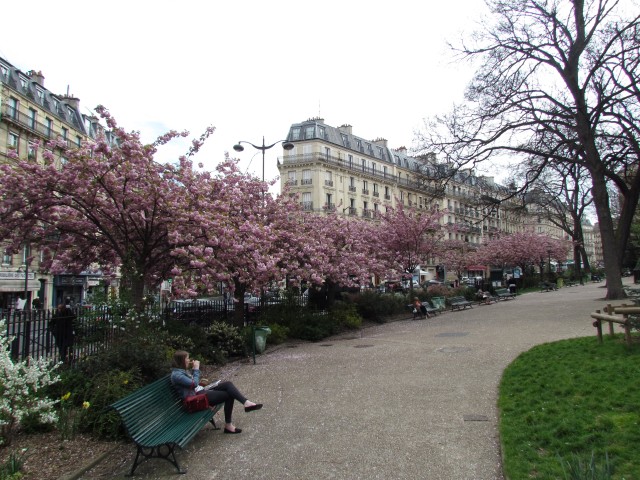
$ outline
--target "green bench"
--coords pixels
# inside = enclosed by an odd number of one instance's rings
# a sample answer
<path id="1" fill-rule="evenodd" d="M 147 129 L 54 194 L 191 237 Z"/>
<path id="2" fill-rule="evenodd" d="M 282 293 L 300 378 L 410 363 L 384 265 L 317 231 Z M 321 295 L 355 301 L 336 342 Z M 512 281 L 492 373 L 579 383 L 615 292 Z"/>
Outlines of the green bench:
<path id="1" fill-rule="evenodd" d="M 426 310 L 428 316 L 432 314 L 435 315 L 440 313 L 440 309 L 433 306 L 427 301 L 420 302 Z M 413 312 L 413 319 L 420 318 L 424 317 L 423 313 L 415 308 L 413 304 L 410 304 L 406 306 Z"/>
<path id="2" fill-rule="evenodd" d="M 462 309 L 466 309 L 466 307 L 472 308 L 473 304 L 474 303 L 467 300 L 466 300 L 464 296 L 458 296 L 454 297 L 449 297 L 449 302 L 451 306 L 451 310 L 458 309 L 456 310 Z"/>
<path id="3" fill-rule="evenodd" d="M 182 400 L 176 389 L 171 385 L 170 374 L 137 390 L 126 397 L 110 405 L 120 416 L 128 435 L 137 447 L 137 453 L 129 475 L 132 476 L 137 467 L 146 460 L 153 458 L 160 458 L 166 460 L 176 467 L 179 473 L 187 473 L 180 466 L 175 455 L 176 447 L 184 448 L 191 439 L 208 423 L 212 423 L 215 430 L 220 428 L 216 426 L 213 418 L 215 414 L 224 404 L 218 404 L 206 410 L 194 413 L 189 413 L 184 409 Z"/>
<path id="4" fill-rule="evenodd" d="M 502 288 L 500 289 L 496 289 L 495 292 L 495 297 L 499 300 L 505 300 L 512 299 L 516 298 L 516 294 L 511 292 L 506 288 Z"/>

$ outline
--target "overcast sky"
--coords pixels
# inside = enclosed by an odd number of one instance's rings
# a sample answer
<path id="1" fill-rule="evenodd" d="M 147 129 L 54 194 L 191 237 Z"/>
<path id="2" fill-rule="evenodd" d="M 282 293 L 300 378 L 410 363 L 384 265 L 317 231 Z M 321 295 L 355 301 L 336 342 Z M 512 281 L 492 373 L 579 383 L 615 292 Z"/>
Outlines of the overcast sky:
<path id="1" fill-rule="evenodd" d="M 198 158 L 211 171 L 227 152 L 241 159 L 240 167 L 261 176 L 261 152 L 250 147 L 239 154 L 231 149 L 238 140 L 270 144 L 287 136 L 290 125 L 320 115 L 330 126 L 352 125 L 354 134 L 367 139 L 385 137 L 392 148 L 413 147 L 414 134 L 426 117 L 448 111 L 454 102 L 460 101 L 473 70 L 455 61 L 446 44 L 471 34 L 484 7 L 482 0 L 435 2 L 408 0 L 382 1 L 327 0 L 308 2 L 277 0 L 221 1 L 113 0 L 109 2 L 36 0 L 25 2 L 9 2 L 2 6 L 3 21 L 0 30 L 0 56 L 21 69 L 43 71 L 46 88 L 57 94 L 69 93 L 80 99 L 84 114 L 103 103 L 125 130 L 139 130 L 146 142 L 171 129 L 191 131 L 191 137 L 198 137 L 209 124 L 217 129 Z M 276 159 L 283 151 L 275 146 L 266 154 L 266 179 L 277 176 Z M 187 150 L 187 141 L 162 150 L 163 159 L 172 160 Z"/>

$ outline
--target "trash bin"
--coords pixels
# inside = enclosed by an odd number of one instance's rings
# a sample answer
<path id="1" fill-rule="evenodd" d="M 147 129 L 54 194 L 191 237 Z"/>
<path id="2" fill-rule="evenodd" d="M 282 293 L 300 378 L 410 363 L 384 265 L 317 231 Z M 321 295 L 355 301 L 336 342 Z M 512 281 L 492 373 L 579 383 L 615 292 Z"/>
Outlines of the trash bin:
<path id="1" fill-rule="evenodd" d="M 561 276 L 560 278 L 557 278 L 557 286 L 558 288 L 562 288 L 564 285 L 564 280 Z"/>
<path id="2" fill-rule="evenodd" d="M 259 353 L 263 353 L 266 347 L 266 341 L 267 337 L 271 332 L 270 328 L 266 326 L 255 326 L 254 329 L 255 352 Z"/>

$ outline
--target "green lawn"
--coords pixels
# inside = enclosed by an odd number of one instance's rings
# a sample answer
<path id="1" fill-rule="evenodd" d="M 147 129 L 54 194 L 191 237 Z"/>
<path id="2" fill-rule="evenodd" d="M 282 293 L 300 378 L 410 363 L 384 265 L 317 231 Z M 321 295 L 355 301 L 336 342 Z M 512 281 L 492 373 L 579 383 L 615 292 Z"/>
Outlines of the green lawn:
<path id="1" fill-rule="evenodd" d="M 501 440 L 503 447 L 505 476 L 511 480 L 537 478 L 546 480 L 572 478 L 640 480 L 640 344 L 627 349 L 620 336 L 606 339 L 600 346 L 594 336 L 539 345 L 520 355 L 505 371 L 501 382 L 499 398 Z M 560 458 L 575 465 L 579 462 L 588 464 L 592 455 L 598 468 L 604 467 L 606 455 L 613 470 L 613 476 L 565 476 Z"/>

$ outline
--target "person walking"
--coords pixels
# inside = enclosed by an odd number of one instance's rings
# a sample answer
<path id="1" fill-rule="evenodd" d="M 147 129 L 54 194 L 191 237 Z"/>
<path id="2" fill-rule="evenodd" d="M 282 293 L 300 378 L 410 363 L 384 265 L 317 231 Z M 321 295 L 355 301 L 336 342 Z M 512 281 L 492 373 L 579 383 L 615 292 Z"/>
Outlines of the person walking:
<path id="1" fill-rule="evenodd" d="M 75 337 L 74 326 L 76 319 L 74 312 L 68 304 L 59 304 L 49 323 L 49 328 L 54 338 L 55 343 L 58 349 L 60 357 L 64 363 L 70 363 L 73 358 L 73 348 Z"/>

